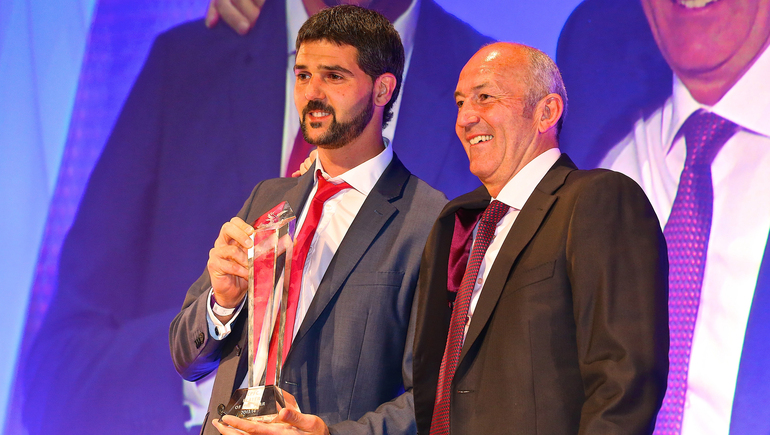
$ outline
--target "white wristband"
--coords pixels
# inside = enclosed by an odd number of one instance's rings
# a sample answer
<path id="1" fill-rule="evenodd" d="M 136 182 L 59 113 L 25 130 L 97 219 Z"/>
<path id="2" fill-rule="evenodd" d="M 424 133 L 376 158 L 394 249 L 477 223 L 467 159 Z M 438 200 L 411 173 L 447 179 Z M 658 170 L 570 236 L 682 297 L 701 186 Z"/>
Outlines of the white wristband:
<path id="1" fill-rule="evenodd" d="M 231 315 L 235 312 L 237 308 L 226 308 L 219 305 L 216 301 L 212 293 L 211 300 L 212 304 L 211 306 L 212 310 L 216 315 L 221 316 L 227 316 Z"/>

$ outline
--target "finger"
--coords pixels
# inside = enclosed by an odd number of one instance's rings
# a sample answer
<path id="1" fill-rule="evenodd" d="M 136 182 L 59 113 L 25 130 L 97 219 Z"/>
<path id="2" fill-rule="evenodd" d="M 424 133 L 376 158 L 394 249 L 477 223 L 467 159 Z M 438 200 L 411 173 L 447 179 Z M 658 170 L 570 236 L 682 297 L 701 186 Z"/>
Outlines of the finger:
<path id="1" fill-rule="evenodd" d="M 304 173 L 300 170 L 297 170 L 291 174 L 291 177 L 296 178 L 302 175 Z"/>
<path id="2" fill-rule="evenodd" d="M 216 0 L 216 9 L 223 20 L 239 34 L 244 35 L 247 33 L 251 26 L 246 16 L 233 4 L 232 0 Z"/>
<path id="3" fill-rule="evenodd" d="M 215 242 L 214 246 L 217 247 L 228 245 L 236 245 L 246 249 L 253 247 L 253 242 L 250 236 L 254 231 L 253 227 L 247 224 L 237 217 L 235 217 L 221 227 L 219 236 Z"/>
<path id="4" fill-rule="evenodd" d="M 255 0 L 231 0 L 234 6 L 243 16 L 248 21 L 249 25 L 249 29 L 255 24 L 260 13 L 263 5 L 265 1 Z"/>
<path id="5" fill-rule="evenodd" d="M 328 429 L 325 423 L 317 416 L 310 414 L 303 414 L 299 411 L 288 408 L 283 408 L 279 413 L 274 422 L 281 422 L 292 426 L 302 432 L 321 435 L 322 434 L 328 434 Z"/>
<path id="6" fill-rule="evenodd" d="M 300 409 L 297 402 L 295 397 L 290 393 L 286 391 L 283 391 L 283 396 L 286 406 L 286 408 L 291 409 L 298 411 L 300 411 Z"/>
<path id="7" fill-rule="evenodd" d="M 248 234 L 252 234 L 254 232 L 254 228 L 239 217 L 235 216 L 236 217 L 231 218 L 230 222 L 234 225 L 241 229 Z"/>
<path id="8" fill-rule="evenodd" d="M 205 19 L 205 23 L 208 28 L 211 28 L 215 26 L 219 20 L 219 14 L 216 9 L 215 4 L 217 0 L 211 0 L 208 6 L 206 15 Z"/>
<path id="9" fill-rule="evenodd" d="M 229 415 L 224 415 L 222 418 L 222 422 L 234 428 L 239 430 L 239 433 L 257 434 L 264 433 L 270 433 L 270 427 L 268 424 L 246 420 Z"/>
<path id="10" fill-rule="evenodd" d="M 211 423 L 217 428 L 221 435 L 238 435 L 247 434 L 249 433 L 223 424 L 218 420 L 214 419 Z"/>
<path id="11" fill-rule="evenodd" d="M 248 280 L 248 258 L 244 251 L 232 245 L 226 245 L 224 246 L 216 247 L 210 250 L 207 267 L 212 278 L 228 275 L 237 276 Z"/>

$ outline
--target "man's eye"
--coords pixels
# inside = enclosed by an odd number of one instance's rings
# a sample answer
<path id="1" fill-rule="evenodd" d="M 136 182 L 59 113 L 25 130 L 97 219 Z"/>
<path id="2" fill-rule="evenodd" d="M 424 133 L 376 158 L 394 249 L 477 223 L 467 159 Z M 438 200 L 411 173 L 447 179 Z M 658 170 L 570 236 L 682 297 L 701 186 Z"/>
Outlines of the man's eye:
<path id="1" fill-rule="evenodd" d="M 479 94 L 478 99 L 480 101 L 484 101 L 492 97 L 489 96 L 491 95 L 485 94 Z"/>
<path id="2" fill-rule="evenodd" d="M 309 74 L 305 73 L 297 73 L 296 76 L 297 79 L 300 80 L 305 80 L 309 79 Z"/>
<path id="3" fill-rule="evenodd" d="M 329 74 L 329 78 L 333 80 L 341 80 L 343 77 L 341 75 L 337 74 Z"/>
<path id="4" fill-rule="evenodd" d="M 457 104 L 458 109 L 461 108 L 462 108 L 464 101 L 460 100 L 461 101 L 456 101 L 456 106 Z"/>

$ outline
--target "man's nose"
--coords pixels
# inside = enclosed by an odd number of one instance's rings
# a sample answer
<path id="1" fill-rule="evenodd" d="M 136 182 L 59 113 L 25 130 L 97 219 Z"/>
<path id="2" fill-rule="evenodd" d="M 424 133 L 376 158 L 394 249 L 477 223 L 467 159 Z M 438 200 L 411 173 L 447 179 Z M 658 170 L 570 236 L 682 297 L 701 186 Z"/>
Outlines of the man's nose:
<path id="1" fill-rule="evenodd" d="M 304 90 L 304 94 L 305 98 L 309 101 L 314 100 L 325 100 L 325 95 L 323 91 L 323 84 L 319 77 L 313 75 L 308 81 L 306 85 Z"/>
<path id="2" fill-rule="evenodd" d="M 479 122 L 480 119 L 477 112 L 473 106 L 471 102 L 465 102 L 463 106 L 459 108 L 457 118 L 457 126 L 460 127 L 465 128 Z"/>

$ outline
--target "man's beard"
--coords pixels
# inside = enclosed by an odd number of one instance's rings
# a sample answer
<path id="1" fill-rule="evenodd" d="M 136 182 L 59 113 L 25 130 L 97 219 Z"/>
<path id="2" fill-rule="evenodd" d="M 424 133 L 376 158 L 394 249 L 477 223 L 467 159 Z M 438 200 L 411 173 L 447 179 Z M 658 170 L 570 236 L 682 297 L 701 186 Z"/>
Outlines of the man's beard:
<path id="1" fill-rule="evenodd" d="M 309 143 L 323 149 L 337 149 L 346 145 L 361 135 L 371 120 L 374 114 L 374 106 L 372 97 L 369 95 L 366 107 L 353 117 L 350 121 L 339 123 L 336 118 L 336 113 L 332 107 L 316 100 L 310 100 L 303 110 L 301 122 L 301 129 L 305 140 Z M 315 139 L 311 139 L 308 134 L 306 118 L 307 114 L 312 111 L 321 111 L 330 113 L 332 116 L 332 121 L 327 131 L 319 137 Z M 310 122 L 311 127 L 320 127 L 320 123 L 316 123 Z"/>

